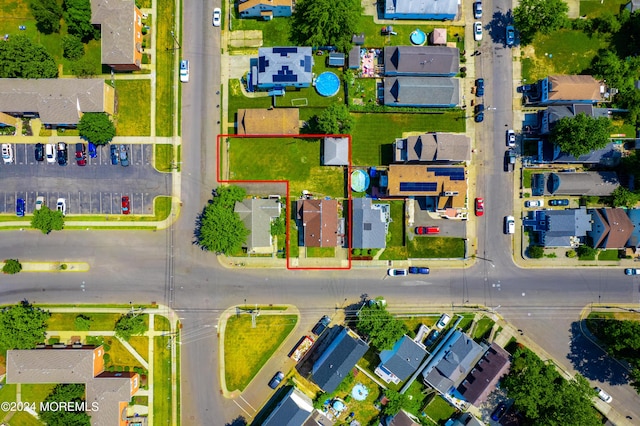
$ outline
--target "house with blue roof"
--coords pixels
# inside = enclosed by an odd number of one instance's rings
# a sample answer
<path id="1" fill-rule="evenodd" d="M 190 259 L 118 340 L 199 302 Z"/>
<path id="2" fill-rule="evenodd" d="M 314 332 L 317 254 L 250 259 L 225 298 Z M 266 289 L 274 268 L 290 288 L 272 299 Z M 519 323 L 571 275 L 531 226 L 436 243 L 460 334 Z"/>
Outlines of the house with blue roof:
<path id="1" fill-rule="evenodd" d="M 292 15 L 293 0 L 240 0 L 238 7 L 238 11 L 241 18 L 256 18 L 266 20 L 271 20 L 275 17 L 288 17 Z"/>
<path id="2" fill-rule="evenodd" d="M 627 214 L 633 226 L 633 229 L 628 241 L 627 240 L 626 247 L 636 248 L 636 250 L 640 248 L 640 209 L 628 209 Z"/>
<path id="3" fill-rule="evenodd" d="M 426 77 L 399 76 L 395 77 L 384 77 L 384 84 L 383 101 L 386 106 L 407 107 L 429 107 L 452 108 L 459 104 L 459 80 L 451 77 Z"/>
<path id="4" fill-rule="evenodd" d="M 371 198 L 354 198 L 352 201 L 352 248 L 365 249 L 377 249 L 386 247 L 386 237 L 390 220 L 390 209 L 389 204 L 373 204 Z"/>
<path id="5" fill-rule="evenodd" d="M 432 20 L 453 20 L 457 16 L 458 10 L 458 0 L 385 0 L 383 14 L 384 19 Z"/>
<path id="6" fill-rule="evenodd" d="M 553 210 L 537 210 L 528 213 L 528 217 L 523 220 L 523 225 L 526 229 L 530 229 L 535 236 L 538 243 L 545 247 L 575 247 L 586 242 L 587 233 L 592 231 L 591 216 L 584 207 L 577 209 Z"/>
<path id="7" fill-rule="evenodd" d="M 374 372 L 387 383 L 393 382 L 397 384 L 406 380 L 418 369 L 427 353 L 424 345 L 411 339 L 409 336 L 405 335 L 395 343 L 392 349 L 381 351 L 379 356 L 381 361 Z"/>
<path id="8" fill-rule="evenodd" d="M 309 417 L 314 410 L 312 399 L 294 387 L 292 387 L 287 393 L 277 404 L 266 419 L 262 424 L 264 426 L 301 426 Z"/>
<path id="9" fill-rule="evenodd" d="M 454 77 L 459 71 L 459 63 L 460 53 L 458 48 L 439 46 L 389 46 L 384 48 L 384 76 L 420 76 L 443 77 Z"/>
<path id="10" fill-rule="evenodd" d="M 303 88 L 310 87 L 312 80 L 313 57 L 311 47 L 301 47 L 289 46 L 287 47 L 277 47 L 259 48 L 258 53 L 258 59 L 254 58 L 251 62 L 251 69 L 249 79 L 249 90 L 275 90 L 284 91 L 287 87 L 298 88 Z"/>

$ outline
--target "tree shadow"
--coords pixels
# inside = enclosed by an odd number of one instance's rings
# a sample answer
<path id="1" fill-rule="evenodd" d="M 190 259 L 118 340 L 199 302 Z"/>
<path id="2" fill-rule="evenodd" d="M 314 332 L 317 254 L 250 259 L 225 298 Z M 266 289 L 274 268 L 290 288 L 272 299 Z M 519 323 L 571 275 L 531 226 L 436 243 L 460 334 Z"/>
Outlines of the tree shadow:
<path id="1" fill-rule="evenodd" d="M 242 416 L 238 416 L 238 417 L 234 419 L 230 422 L 226 423 L 225 426 L 245 426 L 248 424 L 247 423 L 246 419 Z"/>
<path id="2" fill-rule="evenodd" d="M 512 11 L 510 8 L 507 12 L 498 11 L 494 12 L 492 19 L 484 28 L 493 42 L 503 44 L 504 47 L 507 47 L 506 38 L 506 27 L 509 25 L 514 25 L 514 20 Z M 512 47 L 520 44 L 520 35 L 516 28 L 515 35 L 515 39 Z"/>

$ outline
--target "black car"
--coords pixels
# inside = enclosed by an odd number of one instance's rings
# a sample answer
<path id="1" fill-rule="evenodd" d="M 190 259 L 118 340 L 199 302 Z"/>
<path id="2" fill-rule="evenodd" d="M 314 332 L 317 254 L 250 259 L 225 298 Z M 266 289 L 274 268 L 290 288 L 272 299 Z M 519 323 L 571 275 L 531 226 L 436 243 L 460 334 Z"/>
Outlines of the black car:
<path id="1" fill-rule="evenodd" d="M 41 143 L 37 143 L 35 146 L 35 160 L 38 161 L 43 161 L 44 159 L 44 145 Z"/>
<path id="2" fill-rule="evenodd" d="M 569 200 L 567 199 L 553 199 L 548 201 L 549 206 L 568 206 L 569 204 Z"/>
<path id="3" fill-rule="evenodd" d="M 67 164 L 67 148 L 65 143 L 64 142 L 60 142 L 57 146 L 57 161 L 60 166 L 66 166 Z"/>
<path id="4" fill-rule="evenodd" d="M 118 165 L 119 161 L 119 156 L 118 147 L 119 146 L 111 144 L 113 145 L 110 145 L 111 161 L 111 164 L 114 165 Z"/>
<path id="5" fill-rule="evenodd" d="M 325 330 L 330 323 L 330 321 L 331 321 L 329 317 L 325 315 L 319 321 L 313 328 L 312 333 L 318 336 Z"/>
<path id="6" fill-rule="evenodd" d="M 481 97 L 484 95 L 484 79 L 482 78 L 480 78 L 476 80 L 476 85 L 477 87 L 476 92 L 476 96 Z"/>
<path id="7" fill-rule="evenodd" d="M 284 376 L 283 372 L 279 371 L 273 377 L 269 383 L 269 387 L 272 389 L 276 389 L 281 382 L 284 378 Z"/>
<path id="8" fill-rule="evenodd" d="M 129 166 L 128 154 L 127 149 L 125 145 L 120 145 L 120 162 L 121 166 L 125 166 L 123 167 Z"/>
<path id="9" fill-rule="evenodd" d="M 491 415 L 491 419 L 494 421 L 499 421 L 501 417 L 505 414 L 507 408 L 506 404 L 502 401 L 496 408 Z"/>

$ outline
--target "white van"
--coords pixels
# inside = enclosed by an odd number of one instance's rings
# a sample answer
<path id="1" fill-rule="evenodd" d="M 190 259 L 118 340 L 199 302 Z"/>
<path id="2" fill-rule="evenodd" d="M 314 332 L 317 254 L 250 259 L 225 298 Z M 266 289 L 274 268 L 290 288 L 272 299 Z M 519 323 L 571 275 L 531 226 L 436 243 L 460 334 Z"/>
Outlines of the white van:
<path id="1" fill-rule="evenodd" d="M 47 163 L 55 163 L 56 161 L 55 152 L 55 148 L 54 144 L 47 144 L 46 143 L 45 152 Z"/>

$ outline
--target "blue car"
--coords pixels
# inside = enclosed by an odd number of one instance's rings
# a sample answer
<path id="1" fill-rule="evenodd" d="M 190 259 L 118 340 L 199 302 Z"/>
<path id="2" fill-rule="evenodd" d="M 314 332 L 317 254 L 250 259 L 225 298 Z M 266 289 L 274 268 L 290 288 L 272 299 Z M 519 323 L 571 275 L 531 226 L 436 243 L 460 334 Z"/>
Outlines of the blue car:
<path id="1" fill-rule="evenodd" d="M 94 143 L 90 142 L 88 144 L 88 150 L 90 158 L 95 158 L 97 157 L 97 153 L 96 146 Z"/>
<path id="2" fill-rule="evenodd" d="M 477 87 L 476 92 L 476 96 L 481 97 L 484 95 L 484 79 L 482 78 L 478 78 L 476 81 L 476 85 Z"/>
<path id="3" fill-rule="evenodd" d="M 513 46 L 515 41 L 515 31 L 513 26 L 509 24 L 506 28 L 506 44 L 509 46 Z"/>
<path id="4" fill-rule="evenodd" d="M 18 198 L 16 202 L 16 215 L 19 217 L 23 217 L 25 214 L 25 203 L 24 199 Z"/>
<path id="5" fill-rule="evenodd" d="M 412 274 L 428 274 L 430 273 L 430 269 L 426 267 L 419 267 L 411 266 L 413 267 L 409 267 L 409 273 Z"/>
<path id="6" fill-rule="evenodd" d="M 118 147 L 119 146 L 111 144 L 113 145 L 110 145 L 111 161 L 111 164 L 114 165 L 118 165 L 119 161 L 119 156 Z"/>

